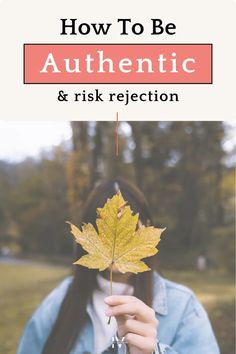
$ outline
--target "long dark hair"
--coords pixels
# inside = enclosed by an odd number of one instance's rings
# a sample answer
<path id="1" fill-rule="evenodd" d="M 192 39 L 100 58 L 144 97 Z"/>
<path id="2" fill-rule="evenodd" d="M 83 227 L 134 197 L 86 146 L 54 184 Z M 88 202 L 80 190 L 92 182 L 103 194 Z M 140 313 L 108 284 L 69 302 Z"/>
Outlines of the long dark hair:
<path id="1" fill-rule="evenodd" d="M 58 316 L 46 343 L 42 354 L 69 354 L 79 334 L 87 319 L 86 307 L 92 293 L 96 285 L 96 277 L 97 271 L 80 266 L 74 266 L 74 275 L 73 280 L 62 303 Z M 146 225 L 151 222 L 151 217 L 148 204 L 142 192 L 136 186 L 125 180 L 121 179 L 117 179 L 113 181 L 105 181 L 96 186 L 90 194 L 84 206 L 81 221 L 85 222 L 89 222 L 95 225 L 96 215 L 96 208 L 103 206 L 109 197 L 110 199 L 119 188 L 124 198 L 135 213 L 139 213 L 140 220 Z M 151 307 L 152 301 L 152 272 L 148 271 L 131 277 L 130 281 L 134 287 L 134 295 Z M 76 249 L 76 260 L 85 253 L 79 245 Z M 152 258 L 145 260 L 147 264 L 151 265 Z"/>

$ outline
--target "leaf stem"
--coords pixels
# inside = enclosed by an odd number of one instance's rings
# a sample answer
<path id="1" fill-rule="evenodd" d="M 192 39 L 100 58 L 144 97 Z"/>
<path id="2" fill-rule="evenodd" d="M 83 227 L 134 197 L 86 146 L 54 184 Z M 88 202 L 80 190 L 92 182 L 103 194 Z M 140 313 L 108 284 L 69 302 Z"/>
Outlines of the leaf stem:
<path id="1" fill-rule="evenodd" d="M 113 264 L 111 264 L 110 269 L 110 294 L 109 294 L 111 297 L 112 293 L 112 277 L 113 273 L 112 272 Z M 111 320 L 111 315 L 108 320 L 108 324 L 110 324 Z"/>

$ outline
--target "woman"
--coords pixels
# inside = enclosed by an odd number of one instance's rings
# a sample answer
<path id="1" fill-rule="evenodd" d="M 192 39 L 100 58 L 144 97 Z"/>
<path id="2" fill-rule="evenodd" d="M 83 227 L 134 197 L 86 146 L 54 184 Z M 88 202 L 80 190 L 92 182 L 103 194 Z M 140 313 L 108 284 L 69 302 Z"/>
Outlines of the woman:
<path id="1" fill-rule="evenodd" d="M 205 311 L 191 290 L 183 286 L 162 278 L 157 272 L 151 271 L 133 275 L 129 273 L 123 274 L 116 272 L 113 277 L 113 290 L 114 296 L 109 296 L 109 283 L 107 270 L 101 273 L 81 266 L 74 266 L 74 275 L 65 279 L 56 289 L 52 291 L 35 312 L 27 325 L 18 349 L 18 354 L 106 354 L 119 353 L 142 354 L 160 353 L 173 354 L 219 354 L 219 349 L 208 318 Z M 124 180 L 119 180 L 102 183 L 92 191 L 84 207 L 82 218 L 82 222 L 89 222 L 95 225 L 97 207 L 102 207 L 108 199 L 114 195 L 119 189 L 133 211 L 139 213 L 140 223 L 147 225 L 151 222 L 151 218 L 148 205 L 143 194 L 136 187 Z M 78 245 L 76 259 L 82 256 L 85 252 Z M 152 268 L 153 256 L 145 261 Z M 111 323 L 107 325 L 107 319 L 111 316 Z"/>

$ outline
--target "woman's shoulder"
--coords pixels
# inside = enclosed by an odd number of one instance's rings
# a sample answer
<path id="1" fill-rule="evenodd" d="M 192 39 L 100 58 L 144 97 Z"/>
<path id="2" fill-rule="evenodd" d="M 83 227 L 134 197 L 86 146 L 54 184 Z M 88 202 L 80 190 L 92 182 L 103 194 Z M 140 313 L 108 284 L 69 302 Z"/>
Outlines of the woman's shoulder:
<path id="1" fill-rule="evenodd" d="M 165 283 L 166 288 L 169 293 L 171 293 L 173 292 L 175 296 L 179 294 L 179 295 L 183 297 L 183 296 L 187 299 L 188 299 L 193 296 L 194 296 L 194 294 L 193 290 L 186 286 L 180 283 L 178 283 L 174 281 L 170 280 L 166 278 L 162 278 Z"/>
<path id="2" fill-rule="evenodd" d="M 187 298 L 191 297 L 194 293 L 189 287 L 168 279 L 162 276 L 156 271 L 154 271 L 153 274 L 154 286 L 154 290 L 158 290 L 164 294 L 162 295 L 167 295 L 167 291 L 169 294 L 173 293 L 174 295 L 178 295 L 178 294 Z"/>
<path id="3" fill-rule="evenodd" d="M 57 299 L 60 300 L 64 297 L 69 287 L 72 282 L 73 278 L 73 276 L 68 276 L 62 280 L 47 296 L 44 301 L 56 301 Z"/>
<path id="4" fill-rule="evenodd" d="M 32 354 L 42 352 L 44 344 L 48 336 L 57 317 L 61 304 L 72 281 L 73 277 L 69 276 L 64 279 L 55 289 L 50 292 L 38 307 L 35 311 L 32 316 L 29 320 L 25 328 L 19 344 L 17 354 L 24 354 L 28 353 L 28 349 L 30 346 Z"/>
<path id="5" fill-rule="evenodd" d="M 32 317 L 35 319 L 43 321 L 46 320 L 53 320 L 55 316 L 56 317 L 62 302 L 73 279 L 73 276 L 68 276 L 61 281 L 44 299 L 38 307 L 34 313 Z"/>
<path id="6" fill-rule="evenodd" d="M 169 312 L 175 311 L 173 312 L 183 313 L 188 308 L 198 311 L 202 311 L 203 309 L 200 303 L 193 290 L 186 286 L 163 277 L 158 273 L 154 271 L 154 294 L 153 298 L 154 302 L 154 306 L 158 309 L 160 314 L 164 314 L 165 315 Z"/>
<path id="7" fill-rule="evenodd" d="M 167 344 L 172 343 L 177 352 L 181 351 L 184 345 L 186 353 L 195 353 L 196 348 L 200 345 L 203 353 L 219 353 L 219 349 L 208 317 L 207 313 L 195 294 L 191 289 L 186 286 L 164 278 L 157 273 L 154 272 L 154 287 L 153 306 L 157 313 L 160 322 L 159 331 L 159 341 Z"/>

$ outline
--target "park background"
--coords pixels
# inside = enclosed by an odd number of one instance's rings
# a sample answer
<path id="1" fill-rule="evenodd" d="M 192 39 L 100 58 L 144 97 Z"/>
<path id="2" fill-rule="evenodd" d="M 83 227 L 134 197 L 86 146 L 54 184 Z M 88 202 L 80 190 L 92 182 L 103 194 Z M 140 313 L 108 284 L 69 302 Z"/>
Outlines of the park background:
<path id="1" fill-rule="evenodd" d="M 79 222 L 83 203 L 94 184 L 103 178 L 113 178 L 121 176 L 134 182 L 143 190 L 151 207 L 155 226 L 167 228 L 161 242 L 156 266 L 164 276 L 191 287 L 196 293 L 207 310 L 223 354 L 234 353 L 234 289 L 235 165 L 236 147 L 234 126 L 226 122 L 146 122 L 119 122 L 119 156 L 116 158 L 116 122 L 77 122 L 63 123 L 62 129 L 66 129 L 67 134 L 61 133 L 61 139 L 55 139 L 54 135 L 58 134 L 58 123 L 23 123 L 14 129 L 14 122 L 1 123 L 0 182 L 0 275 L 1 279 L 0 294 L 0 352 L 6 354 L 14 354 L 20 337 L 27 320 L 41 301 L 71 270 L 73 247 L 73 241 L 65 221 Z M 38 139 L 44 140 L 44 136 L 50 136 L 52 143 L 41 147 L 41 151 L 36 151 L 35 147 Z M 203 257 L 206 264 L 201 271 L 197 266 L 199 255 Z M 4 155 L 8 145 L 14 146 L 13 150 Z M 24 153 L 20 155 L 21 147 L 26 146 Z"/>

